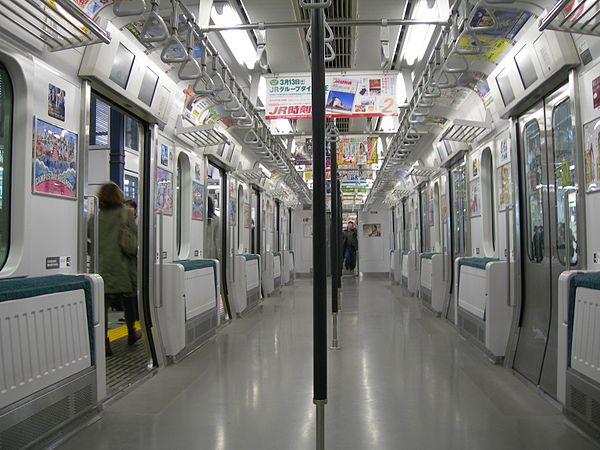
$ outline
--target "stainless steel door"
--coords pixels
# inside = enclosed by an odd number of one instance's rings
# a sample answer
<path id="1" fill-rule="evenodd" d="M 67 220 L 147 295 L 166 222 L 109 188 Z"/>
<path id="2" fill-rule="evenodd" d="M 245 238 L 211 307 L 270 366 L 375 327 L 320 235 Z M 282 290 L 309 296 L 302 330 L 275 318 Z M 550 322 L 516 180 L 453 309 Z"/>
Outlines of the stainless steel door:
<path id="1" fill-rule="evenodd" d="M 577 239 L 576 198 L 573 188 L 576 170 L 575 150 L 573 144 L 573 124 L 567 85 L 547 97 L 535 107 L 518 119 L 521 206 L 522 224 L 521 229 L 522 293 L 520 329 L 515 356 L 514 369 L 552 396 L 556 396 L 556 384 L 557 346 L 556 335 L 557 283 L 559 274 L 568 267 L 577 265 L 576 243 Z"/>

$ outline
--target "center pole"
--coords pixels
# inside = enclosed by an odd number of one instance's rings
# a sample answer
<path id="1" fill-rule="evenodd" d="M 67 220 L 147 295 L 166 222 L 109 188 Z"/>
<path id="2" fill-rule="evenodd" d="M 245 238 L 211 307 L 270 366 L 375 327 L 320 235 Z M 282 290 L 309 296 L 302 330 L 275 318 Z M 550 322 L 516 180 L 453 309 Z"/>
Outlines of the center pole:
<path id="1" fill-rule="evenodd" d="M 322 251 L 326 248 L 326 218 L 325 193 L 326 163 L 325 158 L 326 142 L 325 123 L 325 60 L 324 37 L 324 12 L 322 8 L 311 9 L 311 57 L 312 103 L 313 157 L 313 273 L 313 373 L 314 385 L 313 400 L 317 408 L 316 441 L 317 450 L 325 450 L 325 405 L 327 401 L 327 279 L 326 252 Z"/>

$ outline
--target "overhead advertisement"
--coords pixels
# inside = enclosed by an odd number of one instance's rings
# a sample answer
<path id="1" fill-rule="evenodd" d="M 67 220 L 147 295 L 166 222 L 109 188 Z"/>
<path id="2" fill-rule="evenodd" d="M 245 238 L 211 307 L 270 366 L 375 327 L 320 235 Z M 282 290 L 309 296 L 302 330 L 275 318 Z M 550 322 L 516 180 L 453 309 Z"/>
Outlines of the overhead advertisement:
<path id="1" fill-rule="evenodd" d="M 339 142 L 337 148 L 337 161 L 338 165 L 349 165 L 358 164 L 362 165 L 369 164 L 377 164 L 378 160 L 377 145 L 378 137 L 350 136 L 344 136 L 339 139 Z"/>
<path id="2" fill-rule="evenodd" d="M 326 115 L 331 118 L 397 116 L 396 84 L 397 74 L 357 74 L 349 75 L 326 75 Z M 311 79 L 310 75 L 266 76 L 266 119 L 307 119 L 312 117 L 312 98 Z"/>

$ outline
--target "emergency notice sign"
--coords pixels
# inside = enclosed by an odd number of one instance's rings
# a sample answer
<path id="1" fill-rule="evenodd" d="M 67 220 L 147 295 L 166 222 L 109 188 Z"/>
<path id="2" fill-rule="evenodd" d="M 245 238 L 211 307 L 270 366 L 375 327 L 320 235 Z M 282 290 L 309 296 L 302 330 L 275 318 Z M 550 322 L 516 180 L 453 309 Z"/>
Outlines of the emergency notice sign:
<path id="1" fill-rule="evenodd" d="M 326 75 L 326 117 L 367 117 L 398 116 L 396 94 L 396 74 L 378 75 L 357 74 L 351 75 Z M 312 99 L 311 78 L 309 74 L 299 76 L 266 76 L 267 89 L 266 102 L 266 119 L 307 119 L 312 117 Z"/>

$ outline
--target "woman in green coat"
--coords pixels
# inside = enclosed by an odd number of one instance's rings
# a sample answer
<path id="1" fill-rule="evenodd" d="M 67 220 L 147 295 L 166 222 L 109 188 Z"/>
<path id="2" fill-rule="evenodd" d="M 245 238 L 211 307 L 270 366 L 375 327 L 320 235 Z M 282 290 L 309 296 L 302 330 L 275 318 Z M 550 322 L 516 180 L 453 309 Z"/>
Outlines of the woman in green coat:
<path id="1" fill-rule="evenodd" d="M 128 332 L 128 344 L 132 345 L 141 338 L 141 333 L 134 328 L 135 318 L 135 300 L 137 296 L 137 290 L 131 276 L 131 258 L 137 256 L 137 227 L 129 208 L 124 205 L 123 193 L 115 183 L 109 183 L 100 187 L 98 194 L 99 201 L 98 232 L 98 272 L 104 280 L 105 304 L 105 319 L 106 333 L 108 329 L 108 321 L 107 310 L 109 304 L 117 302 L 122 303 Z M 106 354 L 111 356 L 112 352 L 107 333 L 106 338 Z M 88 237 L 93 230 L 93 221 L 88 222 Z"/>

